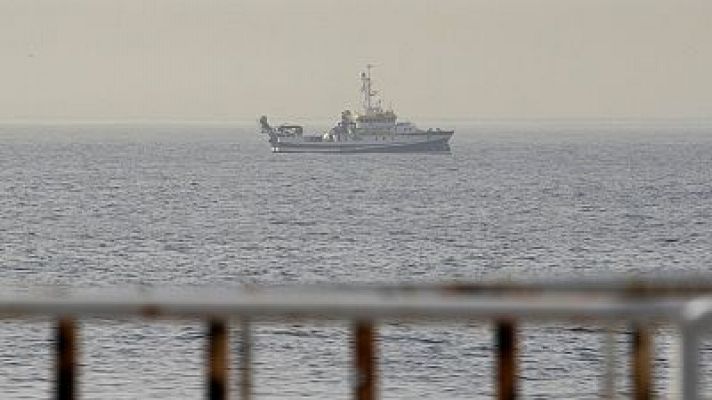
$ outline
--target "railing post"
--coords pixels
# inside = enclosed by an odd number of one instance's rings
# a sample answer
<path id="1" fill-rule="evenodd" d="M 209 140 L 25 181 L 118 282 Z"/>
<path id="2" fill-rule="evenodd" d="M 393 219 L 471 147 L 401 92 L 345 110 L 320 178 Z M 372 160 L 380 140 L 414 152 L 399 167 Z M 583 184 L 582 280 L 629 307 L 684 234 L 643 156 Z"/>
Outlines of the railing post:
<path id="1" fill-rule="evenodd" d="M 371 322 L 359 321 L 354 324 L 354 365 L 355 371 L 353 371 L 353 392 L 355 400 L 374 400 L 377 398 L 376 393 L 376 362 L 375 339 L 375 329 Z"/>
<path id="2" fill-rule="evenodd" d="M 497 373 L 496 371 L 496 398 L 499 400 L 513 400 L 517 398 L 517 390 L 516 379 L 517 367 L 516 363 L 517 357 L 516 326 L 513 321 L 498 321 L 496 325 L 495 340 Z"/>
<path id="3" fill-rule="evenodd" d="M 632 354 L 633 352 L 632 368 L 633 396 L 635 400 L 647 400 L 651 399 L 651 364 L 652 344 L 650 331 L 648 327 L 639 324 L 635 324 L 632 333 Z"/>
<path id="4" fill-rule="evenodd" d="M 248 320 L 244 320 L 241 325 L 240 360 L 240 378 L 239 382 L 240 398 L 243 400 L 251 400 L 252 396 L 252 376 L 251 372 L 252 358 L 252 335 L 250 323 Z"/>
<path id="5" fill-rule="evenodd" d="M 208 380 L 207 395 L 208 399 L 213 400 L 226 400 L 228 392 L 227 365 L 228 359 L 227 355 L 228 351 L 228 338 L 226 325 L 224 321 L 220 320 L 211 320 L 208 324 L 207 369 L 207 382 Z"/>
<path id="6" fill-rule="evenodd" d="M 56 329 L 55 338 L 56 362 L 56 378 L 56 400 L 72 400 L 76 398 L 76 355 L 77 351 L 76 344 L 76 327 L 73 318 L 64 317 L 59 319 Z"/>

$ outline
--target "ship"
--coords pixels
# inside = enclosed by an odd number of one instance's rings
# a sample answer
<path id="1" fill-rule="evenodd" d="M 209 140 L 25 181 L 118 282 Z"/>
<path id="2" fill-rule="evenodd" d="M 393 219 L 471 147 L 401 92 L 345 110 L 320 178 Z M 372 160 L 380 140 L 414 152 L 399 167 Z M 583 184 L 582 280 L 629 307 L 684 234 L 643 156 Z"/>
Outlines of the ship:
<path id="1" fill-rule="evenodd" d="M 262 116 L 259 120 L 262 134 L 266 134 L 273 152 L 278 153 L 391 153 L 414 152 L 450 152 L 449 142 L 455 131 L 437 128 L 422 129 L 409 122 L 400 122 L 392 109 L 384 109 L 377 97 L 378 91 L 373 89 L 371 74 L 372 65 L 369 64 L 361 74 L 362 110 L 359 114 L 348 110 L 342 111 L 340 121 L 330 130 L 322 134 L 305 134 L 303 126 L 294 124 L 284 124 L 274 127 L 270 125 L 266 116 Z"/>

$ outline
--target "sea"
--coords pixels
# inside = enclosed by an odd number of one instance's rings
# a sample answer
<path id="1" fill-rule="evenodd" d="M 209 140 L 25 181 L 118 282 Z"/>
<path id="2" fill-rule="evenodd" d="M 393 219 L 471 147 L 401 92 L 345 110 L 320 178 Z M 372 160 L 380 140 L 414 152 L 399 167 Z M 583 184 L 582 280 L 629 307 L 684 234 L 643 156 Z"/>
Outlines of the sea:
<path id="1" fill-rule="evenodd" d="M 703 121 L 444 121 L 439 126 L 457 129 L 448 154 L 274 154 L 253 123 L 110 123 L 0 124 L 0 288 L 5 292 L 59 287 L 68 290 L 217 288 L 231 290 L 250 285 L 437 283 L 710 275 L 712 263 L 712 123 Z M 79 330 L 79 394 L 86 399 L 186 399 L 203 397 L 205 328 L 203 322 L 122 318 L 81 320 Z M 492 326 L 485 321 L 434 323 L 391 321 L 378 326 L 379 390 L 383 399 L 487 399 L 493 396 Z M 607 356 L 616 359 L 616 388 L 622 396 L 630 391 L 628 326 L 622 321 L 607 328 L 582 322 L 573 324 L 524 322 L 520 327 L 520 392 L 523 399 L 597 399 L 603 393 Z M 347 399 L 351 392 L 349 321 L 272 321 L 254 321 L 254 393 L 256 399 Z M 4 399 L 39 399 L 52 397 L 52 321 L 44 317 L 5 316 L 0 322 L 0 397 Z M 675 327 L 655 327 L 655 390 L 664 399 L 677 384 Z M 706 342 L 702 350 L 706 376 L 712 372 L 712 347 Z M 232 324 L 232 347 L 238 348 L 239 324 Z M 604 351 L 608 335 L 614 339 L 612 350 Z M 704 378 L 704 392 L 712 392 L 712 382 Z"/>

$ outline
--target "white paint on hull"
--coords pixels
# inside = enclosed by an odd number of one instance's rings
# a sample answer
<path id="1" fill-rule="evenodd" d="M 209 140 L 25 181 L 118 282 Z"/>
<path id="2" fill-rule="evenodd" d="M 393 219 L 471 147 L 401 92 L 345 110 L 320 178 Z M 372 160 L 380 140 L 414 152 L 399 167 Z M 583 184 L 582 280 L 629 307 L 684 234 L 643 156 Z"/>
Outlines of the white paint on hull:
<path id="1" fill-rule="evenodd" d="M 428 140 L 422 140 L 422 138 L 410 137 L 408 141 L 380 141 L 332 142 L 314 142 L 292 141 L 280 141 L 272 147 L 273 152 L 284 153 L 302 153 L 306 152 L 315 153 L 367 153 L 390 152 L 446 152 L 450 150 L 448 142 L 454 132 L 438 132 L 438 134 L 428 135 Z"/>

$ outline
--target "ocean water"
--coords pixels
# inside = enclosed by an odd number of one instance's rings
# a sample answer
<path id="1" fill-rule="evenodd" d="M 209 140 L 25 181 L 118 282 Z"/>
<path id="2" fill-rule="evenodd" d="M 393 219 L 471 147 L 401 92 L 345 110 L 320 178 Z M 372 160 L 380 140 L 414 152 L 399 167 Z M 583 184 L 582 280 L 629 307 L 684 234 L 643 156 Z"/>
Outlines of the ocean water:
<path id="1" fill-rule="evenodd" d="M 253 125 L 182 124 L 0 125 L 0 285 L 7 288 L 59 285 L 78 288 L 231 287 L 252 284 L 360 282 L 377 283 L 462 281 L 562 277 L 641 276 L 707 273 L 712 260 L 712 123 L 447 122 L 457 129 L 450 154 L 343 155 L 273 154 Z M 202 395 L 204 328 L 197 322 L 121 320 L 82 321 L 80 393 L 88 399 L 198 398 Z M 489 325 L 465 321 L 446 325 L 393 323 L 380 327 L 380 386 L 384 399 L 442 399 L 491 398 L 492 337 Z M 268 322 L 255 325 L 255 391 L 257 399 L 336 399 L 349 397 L 348 323 Z M 523 397 L 534 399 L 597 399 L 604 370 L 603 335 L 599 326 L 525 325 L 522 332 L 521 367 Z M 3 398 L 48 398 L 51 385 L 51 321 L 39 318 L 0 320 L 0 392 Z M 662 394 L 671 383 L 674 332 L 663 327 L 656 339 L 656 385 Z M 627 391 L 628 337 L 618 334 L 619 390 Z"/>

